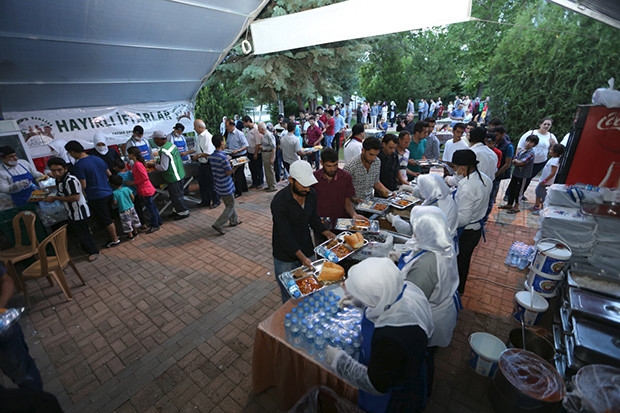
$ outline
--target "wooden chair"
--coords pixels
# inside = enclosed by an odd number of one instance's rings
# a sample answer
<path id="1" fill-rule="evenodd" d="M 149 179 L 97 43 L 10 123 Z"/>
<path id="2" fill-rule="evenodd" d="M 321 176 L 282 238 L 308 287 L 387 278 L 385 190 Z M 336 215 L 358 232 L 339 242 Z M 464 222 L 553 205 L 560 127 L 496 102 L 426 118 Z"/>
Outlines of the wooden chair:
<path id="1" fill-rule="evenodd" d="M 35 226 L 36 220 L 36 214 L 31 211 L 23 211 L 13 216 L 12 223 L 15 243 L 13 248 L 0 251 L 0 259 L 5 265 L 9 274 L 13 279 L 16 285 L 18 291 L 25 291 L 25 287 L 20 277 L 17 276 L 14 264 L 36 256 L 38 253 L 38 243 Z M 22 236 L 22 223 L 29 241 L 30 245 L 24 245 L 25 240 Z"/>
<path id="2" fill-rule="evenodd" d="M 70 266 L 85 286 L 85 282 L 77 268 L 71 259 L 68 252 L 67 237 L 67 225 L 64 225 L 46 238 L 41 242 L 38 248 L 39 259 L 23 271 L 21 275 L 24 287 L 24 294 L 27 305 L 30 306 L 28 294 L 25 285 L 26 280 L 44 277 L 50 277 L 57 282 L 68 301 L 73 299 L 69 288 L 65 278 L 64 267 Z M 47 255 L 48 246 L 52 247 L 54 255 Z"/>
<path id="3" fill-rule="evenodd" d="M 15 246 L 9 249 L 0 251 L 0 260 L 7 264 L 9 260 L 14 264 L 34 256 L 38 253 L 38 241 L 36 235 L 35 223 L 36 219 L 36 214 L 31 211 L 23 211 L 14 216 L 12 222 L 15 241 Z M 21 225 L 22 221 L 26 231 L 26 233 L 29 239 L 30 245 L 24 245 L 22 234 Z"/>

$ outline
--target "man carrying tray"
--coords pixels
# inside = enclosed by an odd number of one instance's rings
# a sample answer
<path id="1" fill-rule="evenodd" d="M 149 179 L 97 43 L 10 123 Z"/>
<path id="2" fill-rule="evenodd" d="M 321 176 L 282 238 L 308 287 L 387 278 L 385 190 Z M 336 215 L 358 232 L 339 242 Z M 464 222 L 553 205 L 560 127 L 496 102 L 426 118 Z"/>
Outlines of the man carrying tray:
<path id="1" fill-rule="evenodd" d="M 301 266 L 312 268 L 312 260 L 314 256 L 314 247 L 311 237 L 309 227 L 329 239 L 335 238 L 335 234 L 325 228 L 317 212 L 317 196 L 312 186 L 318 182 L 313 173 L 312 168 L 308 162 L 299 159 L 290 165 L 289 185 L 278 192 L 274 197 L 271 203 L 272 221 L 273 219 L 272 246 L 276 281 L 280 288 L 283 304 L 290 298 L 288 292 L 278 279 L 278 275 Z"/>
<path id="2" fill-rule="evenodd" d="M 356 213 L 352 199 L 355 195 L 355 191 L 351 175 L 338 167 L 338 154 L 333 148 L 325 148 L 320 154 L 322 168 L 314 172 L 314 176 L 317 180 L 317 184 L 313 187 L 316 192 L 317 198 L 317 212 L 320 217 L 326 217 L 330 218 L 331 224 L 335 226 L 338 218 L 352 218 L 367 221 L 365 217 Z M 321 234 L 315 232 L 315 243 L 319 244 L 325 241 Z"/>

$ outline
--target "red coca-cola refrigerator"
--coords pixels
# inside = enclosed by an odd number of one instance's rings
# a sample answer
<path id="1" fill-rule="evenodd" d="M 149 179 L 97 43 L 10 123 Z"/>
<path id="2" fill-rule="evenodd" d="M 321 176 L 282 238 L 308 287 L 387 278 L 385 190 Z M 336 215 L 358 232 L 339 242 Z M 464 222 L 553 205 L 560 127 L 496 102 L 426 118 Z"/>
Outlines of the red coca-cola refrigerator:
<path id="1" fill-rule="evenodd" d="M 620 167 L 620 108 L 609 108 L 602 106 L 580 105 L 577 109 L 573 127 L 567 145 L 565 154 L 561 161 L 556 182 L 571 185 L 578 183 L 589 184 L 597 187 L 610 171 L 605 187 L 618 187 Z"/>

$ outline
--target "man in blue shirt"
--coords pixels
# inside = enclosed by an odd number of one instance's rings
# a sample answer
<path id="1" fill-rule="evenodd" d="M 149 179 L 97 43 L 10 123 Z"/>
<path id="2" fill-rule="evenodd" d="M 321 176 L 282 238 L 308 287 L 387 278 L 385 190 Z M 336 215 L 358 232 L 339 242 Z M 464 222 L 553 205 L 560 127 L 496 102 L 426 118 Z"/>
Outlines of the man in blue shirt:
<path id="1" fill-rule="evenodd" d="M 226 127 L 227 130 L 226 145 L 230 152 L 231 158 L 238 158 L 242 156 L 247 156 L 247 149 L 249 145 L 245 135 L 240 130 L 236 128 L 235 122 L 232 120 L 228 120 Z M 245 165 L 241 165 L 243 166 L 236 169 L 233 176 L 236 190 L 235 191 L 235 197 L 241 196 L 242 192 L 246 192 L 249 190 L 246 179 L 244 169 L 245 171 Z"/>
<path id="2" fill-rule="evenodd" d="M 457 107 L 457 108 L 452 111 L 449 116 L 452 121 L 450 125 L 451 129 L 455 124 L 459 122 L 463 122 L 463 121 L 465 117 L 465 112 L 463 108 L 464 106 L 461 102 Z"/>
<path id="3" fill-rule="evenodd" d="M 332 148 L 338 152 L 340 148 L 340 141 L 342 136 L 346 129 L 345 126 L 346 125 L 344 116 L 340 114 L 340 109 L 336 108 L 334 111 L 334 122 L 335 120 L 334 129 L 334 138 L 332 142 Z"/>
<path id="4" fill-rule="evenodd" d="M 93 215 L 107 231 L 110 241 L 105 245 L 109 248 L 120 244 L 120 240 L 116 232 L 116 228 L 111 215 L 112 206 L 113 192 L 108 183 L 108 179 L 111 174 L 105 162 L 101 159 L 97 157 L 88 155 L 81 144 L 76 141 L 70 141 L 64 146 L 70 156 L 77 160 L 74 165 L 74 175 L 79 179 L 91 211 Z"/>
<path id="5" fill-rule="evenodd" d="M 210 138 L 216 150 L 209 156 L 209 160 L 213 174 L 215 192 L 216 192 L 225 205 L 225 209 L 212 226 L 219 234 L 224 235 L 223 225 L 228 221 L 231 228 L 242 223 L 238 218 L 235 206 L 235 186 L 232 179 L 235 170 L 232 167 L 229 158 L 224 151 L 225 145 L 223 138 L 219 133 Z"/>

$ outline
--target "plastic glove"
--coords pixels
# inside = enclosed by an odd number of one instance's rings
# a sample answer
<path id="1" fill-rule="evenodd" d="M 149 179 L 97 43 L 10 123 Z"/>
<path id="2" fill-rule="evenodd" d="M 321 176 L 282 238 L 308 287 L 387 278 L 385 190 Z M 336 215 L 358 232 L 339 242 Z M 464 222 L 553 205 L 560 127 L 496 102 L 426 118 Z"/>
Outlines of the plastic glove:
<path id="1" fill-rule="evenodd" d="M 356 387 L 368 393 L 376 395 L 382 394 L 374 387 L 368 376 L 367 366 L 364 365 L 355 360 L 344 351 L 327 345 L 326 352 L 326 356 L 325 360 L 329 363 L 330 367 L 336 371 L 336 373 L 347 380 Z"/>
<path id="2" fill-rule="evenodd" d="M 27 180 L 21 180 L 14 183 L 13 186 L 15 191 L 20 191 L 26 188 L 30 185 L 30 181 L 26 179 Z"/>
<path id="3" fill-rule="evenodd" d="M 335 362 L 337 358 L 343 355 L 347 354 L 342 350 L 338 348 L 328 345 L 326 346 L 325 355 L 325 363 L 329 366 L 335 369 Z"/>
<path id="4" fill-rule="evenodd" d="M 348 306 L 350 307 L 351 306 L 360 308 L 364 308 L 364 304 L 349 294 L 346 294 L 339 300 L 338 305 L 340 309 L 343 309 Z"/>
<path id="5" fill-rule="evenodd" d="M 391 224 L 393 223 L 394 215 L 393 213 L 388 213 L 386 216 L 386 220 Z"/>
<path id="6" fill-rule="evenodd" d="M 407 185 L 401 185 L 398 189 L 398 191 L 408 192 L 413 193 L 414 191 L 414 190 L 413 186 Z"/>

